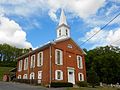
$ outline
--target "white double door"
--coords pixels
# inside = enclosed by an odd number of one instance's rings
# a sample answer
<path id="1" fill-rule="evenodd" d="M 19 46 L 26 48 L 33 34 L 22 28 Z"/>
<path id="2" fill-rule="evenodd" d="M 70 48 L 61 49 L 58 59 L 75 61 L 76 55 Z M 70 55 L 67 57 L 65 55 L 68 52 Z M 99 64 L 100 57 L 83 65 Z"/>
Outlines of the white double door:
<path id="1" fill-rule="evenodd" d="M 68 82 L 75 84 L 75 78 L 74 69 L 73 68 L 69 68 L 68 71 Z"/>

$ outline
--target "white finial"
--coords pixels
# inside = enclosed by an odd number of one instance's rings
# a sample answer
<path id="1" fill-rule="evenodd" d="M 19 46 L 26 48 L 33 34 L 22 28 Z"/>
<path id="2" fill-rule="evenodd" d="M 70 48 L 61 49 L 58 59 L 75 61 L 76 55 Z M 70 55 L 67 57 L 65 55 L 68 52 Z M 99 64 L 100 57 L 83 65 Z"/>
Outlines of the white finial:
<path id="1" fill-rule="evenodd" d="M 61 14 L 59 22 L 59 26 L 63 24 L 67 25 L 66 17 L 64 13 L 64 10 L 62 8 L 61 13 Z"/>

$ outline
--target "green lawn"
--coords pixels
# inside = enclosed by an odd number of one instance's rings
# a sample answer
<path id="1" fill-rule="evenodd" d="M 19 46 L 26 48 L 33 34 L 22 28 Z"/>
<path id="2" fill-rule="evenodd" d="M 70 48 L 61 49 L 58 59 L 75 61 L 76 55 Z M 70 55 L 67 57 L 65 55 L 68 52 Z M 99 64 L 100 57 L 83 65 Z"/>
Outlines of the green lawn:
<path id="1" fill-rule="evenodd" d="M 0 81 L 1 81 L 4 73 L 8 73 L 10 69 L 14 68 L 12 67 L 0 67 Z"/>
<path id="2" fill-rule="evenodd" d="M 120 89 L 108 87 L 103 87 L 105 88 L 101 87 L 93 88 L 83 87 L 79 87 L 81 88 L 68 88 L 65 90 L 120 90 Z"/>

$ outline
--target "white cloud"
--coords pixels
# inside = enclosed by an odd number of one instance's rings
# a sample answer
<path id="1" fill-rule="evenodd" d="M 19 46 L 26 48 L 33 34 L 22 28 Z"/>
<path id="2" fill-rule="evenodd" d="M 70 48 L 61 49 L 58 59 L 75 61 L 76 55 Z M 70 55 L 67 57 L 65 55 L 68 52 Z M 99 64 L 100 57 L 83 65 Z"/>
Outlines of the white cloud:
<path id="1" fill-rule="evenodd" d="M 104 4 L 105 0 L 53 0 L 55 1 L 51 0 L 24 0 L 0 0 L 0 4 L 2 4 L 2 6 L 7 14 L 15 14 L 19 15 L 26 16 L 33 14 L 37 11 L 38 14 L 40 14 L 42 9 L 43 10 L 46 11 L 46 10 L 50 11 L 48 12 L 50 16 L 53 19 L 51 20 L 56 20 L 56 12 L 59 8 L 63 8 L 67 10 L 69 12 L 73 13 L 78 16 L 82 18 L 85 18 L 91 15 L 96 13 L 99 8 Z M 10 8 L 9 6 L 10 4 Z"/>
<path id="2" fill-rule="evenodd" d="M 120 48 L 120 36 L 119 38 L 120 34 L 120 28 L 116 28 L 116 29 L 108 31 L 106 30 L 102 30 L 87 42 L 86 44 L 92 44 L 93 45 L 92 48 L 95 48 L 97 46 L 101 46 L 110 45 L 119 46 Z M 87 32 L 84 37 L 80 38 L 79 37 L 79 41 L 85 42 L 83 41 L 85 41 L 92 36 L 97 32 L 99 32 L 97 31 L 101 29 L 98 27 L 94 27 L 96 28 L 91 29 L 91 31 Z"/>
<path id="3" fill-rule="evenodd" d="M 19 25 L 20 24 L 18 24 L 14 21 L 13 20 L 9 20 L 8 18 L 4 16 L 0 16 L 0 44 L 6 43 L 20 48 L 28 48 L 32 47 L 31 43 L 30 43 L 26 41 L 26 34 Z"/>

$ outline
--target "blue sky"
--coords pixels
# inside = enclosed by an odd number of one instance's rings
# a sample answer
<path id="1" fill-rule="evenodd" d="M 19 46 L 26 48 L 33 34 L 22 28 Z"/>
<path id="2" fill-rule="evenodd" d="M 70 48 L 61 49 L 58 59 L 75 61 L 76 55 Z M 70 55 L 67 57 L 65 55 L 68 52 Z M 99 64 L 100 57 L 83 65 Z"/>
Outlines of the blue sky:
<path id="1" fill-rule="evenodd" d="M 120 13 L 120 0 L 0 0 L 0 44 L 7 43 L 13 46 L 15 46 L 21 48 L 30 48 L 28 47 L 36 48 L 49 41 L 56 39 L 56 29 L 58 25 L 61 9 L 62 8 L 64 9 L 67 19 L 67 21 L 71 29 L 71 36 L 72 38 L 81 48 L 92 49 L 99 46 L 112 45 L 116 46 L 120 46 L 120 16 L 115 19 L 112 23 L 105 28 L 99 33 L 91 39 L 86 43 L 81 46 L 80 45 L 86 40 L 90 37 L 109 21 L 119 13 Z"/>

